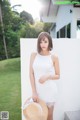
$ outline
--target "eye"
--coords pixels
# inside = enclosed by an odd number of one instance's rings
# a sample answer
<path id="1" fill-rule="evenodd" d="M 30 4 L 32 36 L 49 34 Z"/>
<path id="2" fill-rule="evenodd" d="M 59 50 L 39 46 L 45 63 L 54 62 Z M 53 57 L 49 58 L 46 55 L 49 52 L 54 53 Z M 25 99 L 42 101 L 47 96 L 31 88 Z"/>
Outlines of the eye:
<path id="1" fill-rule="evenodd" d="M 44 42 L 47 43 L 47 41 Z"/>

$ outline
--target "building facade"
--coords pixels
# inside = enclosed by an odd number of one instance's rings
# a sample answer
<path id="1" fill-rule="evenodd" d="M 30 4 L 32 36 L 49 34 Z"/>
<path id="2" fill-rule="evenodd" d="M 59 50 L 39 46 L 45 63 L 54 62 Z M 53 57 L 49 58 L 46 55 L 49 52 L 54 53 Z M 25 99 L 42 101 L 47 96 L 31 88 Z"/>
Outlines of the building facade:
<path id="1" fill-rule="evenodd" d="M 49 31 L 52 37 L 55 38 L 80 38 L 80 7 L 77 7 L 71 4 L 72 5 L 58 5 L 54 4 L 54 2 L 50 0 L 48 0 L 50 1 L 46 3 L 48 4 L 45 4 L 43 9 L 41 11 L 40 18 L 41 16 L 41 21 L 45 22 L 49 22 L 53 23 L 53 24 Z"/>

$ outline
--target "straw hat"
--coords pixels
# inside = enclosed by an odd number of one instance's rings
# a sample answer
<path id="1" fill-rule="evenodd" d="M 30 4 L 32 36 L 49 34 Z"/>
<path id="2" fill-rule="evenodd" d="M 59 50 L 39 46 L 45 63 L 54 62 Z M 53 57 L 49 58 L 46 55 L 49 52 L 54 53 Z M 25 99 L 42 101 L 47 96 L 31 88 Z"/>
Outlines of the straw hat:
<path id="1" fill-rule="evenodd" d="M 24 115 L 26 119 L 24 120 L 47 120 L 48 114 L 48 109 L 46 103 L 42 100 L 40 98 L 38 103 L 33 101 L 33 99 L 31 97 L 27 99 L 24 105 L 23 111 L 23 115 Z"/>

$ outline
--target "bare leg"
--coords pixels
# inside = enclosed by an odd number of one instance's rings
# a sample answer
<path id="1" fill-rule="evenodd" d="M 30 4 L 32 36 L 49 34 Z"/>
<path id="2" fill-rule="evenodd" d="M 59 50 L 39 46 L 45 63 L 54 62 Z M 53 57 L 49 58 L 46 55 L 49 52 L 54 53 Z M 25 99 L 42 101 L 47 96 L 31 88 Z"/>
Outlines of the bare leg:
<path id="1" fill-rule="evenodd" d="M 53 115 L 54 105 L 47 105 L 48 109 L 48 119 L 46 120 L 53 120 Z"/>

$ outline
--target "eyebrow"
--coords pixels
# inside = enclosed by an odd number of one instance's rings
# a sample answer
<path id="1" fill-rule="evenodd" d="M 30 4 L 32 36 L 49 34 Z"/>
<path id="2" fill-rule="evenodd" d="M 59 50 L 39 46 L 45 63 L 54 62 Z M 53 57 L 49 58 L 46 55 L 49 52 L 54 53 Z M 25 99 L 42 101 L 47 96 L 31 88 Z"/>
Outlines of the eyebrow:
<path id="1" fill-rule="evenodd" d="M 45 38 L 47 37 L 43 37 L 44 38 L 40 40 L 43 41 L 47 41 Z M 47 39 L 48 39 L 49 38 L 47 38 Z"/>

